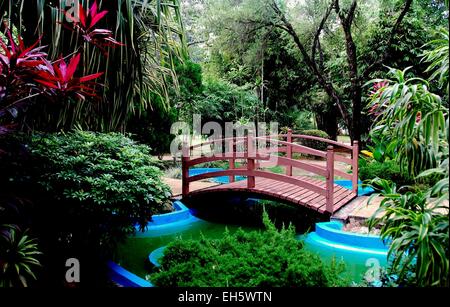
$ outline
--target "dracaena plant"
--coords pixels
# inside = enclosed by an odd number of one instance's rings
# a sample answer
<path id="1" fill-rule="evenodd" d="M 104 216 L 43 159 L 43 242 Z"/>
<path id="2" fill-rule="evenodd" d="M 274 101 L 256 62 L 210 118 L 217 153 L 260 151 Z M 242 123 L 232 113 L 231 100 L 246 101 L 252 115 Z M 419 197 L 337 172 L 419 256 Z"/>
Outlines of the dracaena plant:
<path id="1" fill-rule="evenodd" d="M 44 58 L 48 55 L 43 51 L 44 47 L 38 47 L 40 39 L 36 41 L 33 45 L 26 47 L 19 35 L 18 42 L 15 41 L 9 29 L 6 33 L 8 44 L 0 37 L 0 118 L 8 115 L 16 117 L 20 108 L 26 103 L 28 99 L 39 94 L 39 89 L 33 81 L 41 64 L 44 63 Z M 0 133 L 8 131 L 6 125 L 0 128 Z"/>
<path id="2" fill-rule="evenodd" d="M 75 54 L 67 64 L 65 59 L 61 58 L 52 64 L 49 60 L 45 60 L 39 71 L 35 81 L 44 87 L 44 93 L 53 99 L 78 98 L 85 101 L 86 96 L 96 97 L 95 87 L 97 84 L 91 81 L 99 77 L 104 73 L 101 72 L 77 78 L 75 74 L 80 63 L 81 54 Z"/>
<path id="3" fill-rule="evenodd" d="M 68 99 L 77 100 L 85 100 L 87 96 L 92 97 L 97 97 L 97 90 L 98 84 L 92 80 L 101 76 L 104 72 L 98 72 L 84 76 L 76 76 L 77 72 L 81 70 L 81 54 L 77 53 L 67 61 L 62 57 L 53 62 L 48 58 L 48 54 L 44 52 L 45 46 L 38 46 L 41 39 L 40 37 L 32 46 L 26 47 L 21 37 L 17 34 L 17 42 L 13 37 L 12 30 L 7 29 L 6 34 L 6 39 L 0 39 L 0 134 L 6 134 L 13 127 L 12 122 L 22 108 L 33 101 L 39 96 L 45 97 L 38 102 L 53 101 L 59 101 L 65 103 Z"/>
<path id="4" fill-rule="evenodd" d="M 32 41 L 34 33 L 43 36 L 42 43 L 48 46 L 48 53 L 51 59 L 56 59 L 61 55 L 81 53 L 84 62 L 78 73 L 88 75 L 101 71 L 105 73 L 102 79 L 104 86 L 98 89 L 103 103 L 62 104 L 45 107 L 37 106 L 29 110 L 26 120 L 27 126 L 40 130 L 58 130 L 63 127 L 70 128 L 77 126 L 90 130 L 107 131 L 125 130 L 130 115 L 146 111 L 160 104 L 164 109 L 169 107 L 169 94 L 171 86 L 178 87 L 174 64 L 176 58 L 188 58 L 187 47 L 180 10 L 180 0 L 153 1 L 145 0 L 76 0 L 71 3 L 82 3 L 82 9 L 78 6 L 68 9 L 65 5 L 65 1 L 41 0 L 1 1 L 0 14 L 10 19 L 11 24 L 24 33 L 26 39 Z"/>
<path id="5" fill-rule="evenodd" d="M 80 34 L 84 41 L 92 44 L 97 47 L 105 54 L 107 54 L 106 48 L 109 47 L 123 46 L 123 44 L 114 39 L 112 30 L 100 28 L 95 28 L 98 22 L 99 22 L 106 16 L 108 12 L 107 10 L 99 11 L 99 6 L 95 0 L 90 9 L 85 10 L 80 2 L 77 4 L 78 8 L 78 18 L 68 15 L 68 17 L 72 22 L 72 27 L 70 27 L 65 24 L 63 25 L 70 30 Z"/>

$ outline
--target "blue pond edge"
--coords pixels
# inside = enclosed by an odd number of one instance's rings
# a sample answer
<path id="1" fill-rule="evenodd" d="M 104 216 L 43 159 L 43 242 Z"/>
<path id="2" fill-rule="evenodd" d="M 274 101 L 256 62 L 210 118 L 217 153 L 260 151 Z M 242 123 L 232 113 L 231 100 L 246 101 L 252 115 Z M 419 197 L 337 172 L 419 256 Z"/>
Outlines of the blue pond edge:
<path id="1" fill-rule="evenodd" d="M 199 220 L 199 219 L 192 215 L 191 210 L 185 206 L 182 202 L 177 200 L 172 203 L 175 211 L 164 214 L 153 215 L 151 222 L 148 223 L 146 232 L 153 231 L 157 234 L 163 233 L 179 227 L 188 225 Z M 109 276 L 112 281 L 124 287 L 154 287 L 154 285 L 148 281 L 130 272 L 113 261 L 108 261 Z M 135 230 L 139 231 L 138 225 Z M 136 233 L 139 237 L 139 232 Z"/>
<path id="2" fill-rule="evenodd" d="M 342 231 L 343 223 L 336 221 L 316 223 L 316 227 L 315 232 L 310 233 L 306 236 L 305 241 L 308 244 L 341 250 L 357 254 L 368 257 L 381 257 L 386 259 L 387 257 L 389 247 L 388 244 L 383 241 L 380 236 L 354 233 Z"/>
<path id="3" fill-rule="evenodd" d="M 167 246 L 163 246 L 161 247 L 156 249 L 151 252 L 148 257 L 149 260 L 154 266 L 159 267 L 160 267 L 160 264 L 158 260 L 163 256 L 164 251 L 166 247 Z"/>
<path id="4" fill-rule="evenodd" d="M 154 287 L 154 285 L 150 282 L 130 272 L 119 265 L 112 261 L 108 261 L 109 277 L 112 281 L 121 286 L 126 287 Z"/>

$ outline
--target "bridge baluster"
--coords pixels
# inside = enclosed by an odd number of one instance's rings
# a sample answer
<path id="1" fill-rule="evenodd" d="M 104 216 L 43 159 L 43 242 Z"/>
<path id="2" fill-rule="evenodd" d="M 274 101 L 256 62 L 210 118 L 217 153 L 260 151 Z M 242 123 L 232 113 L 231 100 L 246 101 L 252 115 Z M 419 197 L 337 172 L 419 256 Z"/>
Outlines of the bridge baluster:
<path id="1" fill-rule="evenodd" d="M 235 155 L 234 150 L 235 152 L 235 141 L 234 136 L 229 142 L 229 155 L 230 153 L 229 168 L 230 170 L 235 169 L 235 161 L 234 157 Z M 229 181 L 230 183 L 235 181 L 235 177 L 234 175 L 230 175 L 229 177 Z"/>
<path id="2" fill-rule="evenodd" d="M 357 196 L 358 194 L 358 167 L 359 149 L 359 145 L 357 140 L 355 140 L 354 142 L 353 140 L 352 157 L 352 190 Z"/>
<path id="3" fill-rule="evenodd" d="M 333 146 L 328 146 L 327 148 L 327 152 L 326 156 L 327 160 L 327 164 L 326 169 L 327 167 L 326 189 L 326 209 L 329 213 L 333 213 L 334 209 L 334 198 L 333 200 L 334 192 L 334 151 Z"/>
<path id="4" fill-rule="evenodd" d="M 246 144 L 247 152 L 247 170 L 252 173 L 255 169 L 255 161 L 253 153 L 253 138 L 248 134 L 245 140 Z M 247 188 L 255 188 L 255 177 L 248 174 L 247 179 Z"/>
<path id="5" fill-rule="evenodd" d="M 189 171 L 188 162 L 190 158 L 190 150 L 189 146 L 187 142 L 183 142 L 182 147 L 182 196 L 185 197 L 189 194 L 189 181 L 188 183 Z"/>
<path id="6" fill-rule="evenodd" d="M 287 146 L 287 157 L 288 159 L 292 159 L 292 145 L 291 147 L 292 139 L 292 129 L 288 129 L 287 138 L 287 142 L 289 143 Z M 292 176 L 292 165 L 288 165 L 290 166 L 286 166 L 286 175 L 288 176 Z"/>

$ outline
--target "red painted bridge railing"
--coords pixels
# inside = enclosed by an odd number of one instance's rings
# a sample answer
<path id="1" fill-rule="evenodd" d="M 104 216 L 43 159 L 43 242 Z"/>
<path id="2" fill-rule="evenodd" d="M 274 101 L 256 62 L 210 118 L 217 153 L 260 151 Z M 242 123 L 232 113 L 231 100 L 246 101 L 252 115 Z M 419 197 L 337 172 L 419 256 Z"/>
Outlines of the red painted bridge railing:
<path id="1" fill-rule="evenodd" d="M 235 176 L 245 176 L 248 189 L 255 188 L 255 177 L 260 177 L 288 183 L 313 191 L 326 197 L 326 211 L 333 213 L 334 177 L 338 176 L 352 181 L 352 192 L 357 196 L 358 186 L 358 142 L 355 141 L 350 145 L 318 137 L 293 134 L 290 129 L 287 134 L 257 137 L 249 135 L 245 136 L 212 140 L 191 146 L 184 143 L 182 149 L 182 194 L 184 198 L 190 194 L 190 183 L 196 181 L 214 177 L 229 176 L 229 182 L 235 182 Z M 228 159 L 230 169 L 189 176 L 189 169 L 197 164 Z M 298 168 L 325 178 L 326 182 L 325 188 L 291 175 L 293 168 Z M 294 159 L 294 153 L 306 154 L 326 159 L 326 168 Z M 323 151 L 300 145 L 293 140 L 306 139 L 328 143 L 327 151 Z M 285 167 L 285 174 L 277 174 L 260 168 L 264 164 L 273 166 L 278 165 Z M 335 161 L 346 163 L 351 166 L 352 174 L 344 172 L 335 168 Z M 215 152 L 200 153 L 199 157 L 190 157 L 196 152 L 214 144 Z M 244 167 L 236 168 L 236 161 L 243 161 Z M 349 157 L 336 153 L 346 153 Z M 285 156 L 278 156 L 283 152 Z"/>

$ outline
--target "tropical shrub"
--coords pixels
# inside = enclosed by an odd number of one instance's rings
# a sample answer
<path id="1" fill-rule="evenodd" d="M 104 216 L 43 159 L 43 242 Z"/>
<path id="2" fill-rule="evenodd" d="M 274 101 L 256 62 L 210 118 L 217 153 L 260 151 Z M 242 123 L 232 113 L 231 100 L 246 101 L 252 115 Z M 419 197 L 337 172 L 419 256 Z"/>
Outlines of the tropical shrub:
<path id="1" fill-rule="evenodd" d="M 443 105 L 440 97 L 430 92 L 428 81 L 418 78 L 406 78 L 408 68 L 402 71 L 390 68 L 389 74 L 395 78 L 394 80 L 375 80 L 371 82 L 384 82 L 384 85 L 376 89 L 371 95 L 370 112 L 376 116 L 376 123 L 371 132 L 378 140 L 386 142 L 391 150 L 396 153 L 396 160 L 399 164 L 401 169 L 409 172 L 414 176 L 427 169 L 436 167 L 442 157 L 442 146 L 446 147 L 443 136 L 446 125 L 446 116 L 448 119 L 448 109 Z"/>
<path id="2" fill-rule="evenodd" d="M 407 171 L 417 179 L 432 178 L 437 181 L 432 187 L 419 191 L 400 194 L 395 184 L 381 179 L 376 179 L 374 183 L 379 187 L 384 198 L 379 209 L 370 220 L 370 227 L 382 224 L 381 234 L 383 238 L 391 241 L 389 256 L 392 261 L 388 271 L 390 275 L 396 275 L 396 283 L 420 286 L 449 286 L 449 231 L 448 206 L 443 203 L 449 199 L 449 162 L 448 132 L 449 126 L 448 109 L 442 102 L 441 97 L 429 91 L 429 83 L 425 80 L 417 78 L 406 79 L 405 74 L 406 70 L 402 71 L 391 69 L 390 73 L 396 77 L 396 81 L 389 81 L 372 93 L 370 111 L 377 116 L 378 121 L 371 133 L 392 140 L 390 145 L 396 153 L 396 160 L 400 165 L 401 169 Z M 440 42 L 435 53 L 425 52 L 425 61 L 434 61 L 427 71 L 436 72 L 431 75 L 432 80 L 438 76 L 442 86 L 448 78 L 448 53 L 441 52 L 442 42 Z M 446 38 L 448 47 L 448 34 Z M 438 56 L 426 56 L 433 54 Z"/>
<path id="3" fill-rule="evenodd" d="M 16 225 L 0 225 L 0 287 L 27 287 L 30 281 L 36 279 L 36 276 L 34 272 L 40 265 L 38 257 L 41 253 L 38 249 L 36 239 L 31 238 L 26 231 L 21 231 Z"/>
<path id="4" fill-rule="evenodd" d="M 382 191 L 371 196 L 372 198 L 380 195 L 384 196 L 379 209 L 369 221 L 369 227 L 372 228 L 377 225 L 382 225 L 381 232 L 382 238 L 391 241 L 388 256 L 391 264 L 388 273 L 397 275 L 396 283 L 400 285 L 431 286 L 449 286 L 449 230 L 448 207 L 443 206 L 439 201 L 430 202 L 430 193 L 423 192 L 399 194 L 395 184 L 385 180 L 377 180 L 376 184 L 382 187 Z"/>
<path id="5" fill-rule="evenodd" d="M 161 212 L 170 195 L 170 189 L 160 180 L 161 172 L 157 166 L 157 162 L 150 156 L 148 147 L 144 145 L 138 145 L 130 139 L 118 133 L 105 134 L 80 131 L 63 134 L 37 135 L 32 139 L 32 153 L 39 163 L 39 169 L 40 175 L 37 181 L 58 200 L 68 204 L 73 203 L 82 214 L 91 214 L 93 209 L 97 214 L 110 218 L 128 218 L 127 228 L 131 228 L 134 221 L 144 228 L 152 214 Z"/>
<path id="6" fill-rule="evenodd" d="M 261 286 L 280 287 L 327 287 L 348 285 L 347 280 L 341 276 L 344 268 L 342 263 L 325 264 L 317 255 L 303 249 L 303 243 L 295 239 L 295 230 L 291 227 L 278 231 L 265 214 L 264 219 L 266 227 L 266 231 L 255 231 L 247 232 L 243 230 L 239 230 L 234 233 L 225 232 L 222 239 L 181 240 L 174 241 L 168 245 L 161 260 L 161 271 L 150 275 L 150 280 L 158 286 L 166 287 L 181 286 L 190 286 L 255 287 Z"/>
<path id="7" fill-rule="evenodd" d="M 300 139 L 300 143 L 305 146 L 315 149 L 319 150 L 326 151 L 328 144 L 324 142 L 314 140 L 306 139 Z M 313 136 L 328 139 L 330 138 L 328 134 L 324 131 L 320 130 L 303 130 L 299 132 L 299 133 L 303 135 Z"/>

